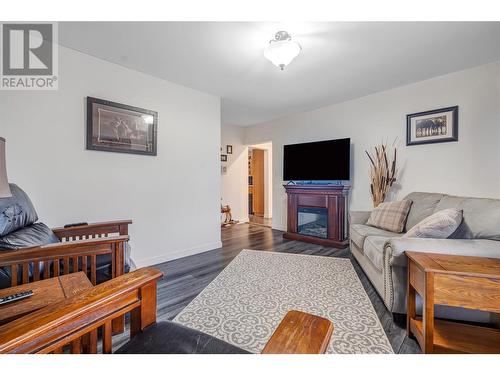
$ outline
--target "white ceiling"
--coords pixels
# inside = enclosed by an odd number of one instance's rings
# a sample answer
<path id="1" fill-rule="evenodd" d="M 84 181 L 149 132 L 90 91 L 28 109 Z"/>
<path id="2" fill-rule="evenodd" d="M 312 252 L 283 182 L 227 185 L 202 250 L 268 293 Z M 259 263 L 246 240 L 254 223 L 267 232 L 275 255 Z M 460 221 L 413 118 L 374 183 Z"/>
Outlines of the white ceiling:
<path id="1" fill-rule="evenodd" d="M 199 22 L 63 22 L 59 24 L 60 44 L 100 58 L 223 98 L 223 124 L 249 125 L 312 109 L 494 61 L 500 60 L 500 23 L 460 22 L 429 22 L 371 23 L 367 22 L 293 23 Z M 282 72 L 263 57 L 263 50 L 276 31 L 287 30 L 302 45 L 302 53 Z"/>

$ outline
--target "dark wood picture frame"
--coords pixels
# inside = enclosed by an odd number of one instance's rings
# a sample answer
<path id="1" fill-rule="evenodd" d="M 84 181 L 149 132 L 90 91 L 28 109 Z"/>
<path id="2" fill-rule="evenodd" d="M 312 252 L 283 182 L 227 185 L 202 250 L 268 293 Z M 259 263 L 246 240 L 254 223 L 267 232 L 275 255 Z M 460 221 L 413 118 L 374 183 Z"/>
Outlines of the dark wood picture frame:
<path id="1" fill-rule="evenodd" d="M 227 155 L 223 154 L 221 156 L 221 162 L 227 162 L 228 158 L 227 159 Z"/>
<path id="2" fill-rule="evenodd" d="M 86 112 L 87 116 L 86 123 L 86 149 L 91 150 L 146 155 L 153 156 L 157 156 L 157 138 L 158 112 L 142 108 L 92 97 L 87 97 L 87 108 Z M 153 118 L 151 123 L 146 123 L 147 129 L 141 133 L 147 133 L 149 138 L 143 145 L 139 144 L 134 145 L 131 138 L 124 138 L 122 139 L 131 143 L 123 142 L 119 137 L 117 141 L 101 141 L 96 133 L 94 113 L 94 105 L 109 107 L 117 111 L 116 116 L 120 115 L 120 110 L 123 110 L 123 115 L 130 118 L 134 116 L 138 117 L 149 116 Z M 136 130 L 137 135 L 140 130 Z M 125 122 L 121 118 L 120 121 Z"/>
<path id="3" fill-rule="evenodd" d="M 232 154 L 233 152 L 233 146 L 231 145 L 227 145 L 226 148 L 226 154 Z"/>
<path id="4" fill-rule="evenodd" d="M 447 107 L 434 110 L 420 112 L 407 115 L 406 128 L 406 146 L 416 145 L 436 143 L 451 142 L 458 141 L 458 106 L 453 106 L 451 107 Z M 416 118 L 431 115 L 435 115 L 444 114 L 448 112 L 451 112 L 451 125 L 446 124 L 447 128 L 451 130 L 451 134 L 441 138 L 425 139 L 418 141 L 412 140 L 412 120 Z M 435 137 L 439 135 L 430 135 L 427 137 Z"/>

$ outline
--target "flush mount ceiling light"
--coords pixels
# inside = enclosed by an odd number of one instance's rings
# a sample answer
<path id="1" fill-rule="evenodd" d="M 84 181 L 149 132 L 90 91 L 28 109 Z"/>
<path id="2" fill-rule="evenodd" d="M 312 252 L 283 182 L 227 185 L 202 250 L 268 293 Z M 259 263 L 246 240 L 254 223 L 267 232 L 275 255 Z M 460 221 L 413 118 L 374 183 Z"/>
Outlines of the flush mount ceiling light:
<path id="1" fill-rule="evenodd" d="M 283 70 L 294 58 L 298 56 L 301 50 L 301 46 L 296 42 L 291 40 L 291 36 L 288 32 L 284 31 L 280 31 L 276 33 L 274 40 L 270 40 L 268 47 L 264 51 L 264 56 L 276 66 Z"/>

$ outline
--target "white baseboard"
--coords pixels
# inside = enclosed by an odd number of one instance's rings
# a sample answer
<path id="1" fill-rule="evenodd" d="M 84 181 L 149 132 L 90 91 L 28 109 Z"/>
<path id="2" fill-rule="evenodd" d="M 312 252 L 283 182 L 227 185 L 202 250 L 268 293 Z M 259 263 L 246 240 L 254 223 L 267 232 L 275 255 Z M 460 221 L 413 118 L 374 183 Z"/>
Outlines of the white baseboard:
<path id="1" fill-rule="evenodd" d="M 132 256 L 132 258 L 137 266 L 137 268 L 147 267 L 153 265 L 180 258 L 201 253 L 222 247 L 222 243 L 223 242 L 220 241 L 201 245 L 186 249 L 179 250 L 162 255 L 157 256 L 148 258 L 140 259 L 136 259 Z M 132 249 L 132 255 L 133 253 L 134 249 Z"/>
<path id="2" fill-rule="evenodd" d="M 244 223 L 248 223 L 249 221 L 249 217 L 237 218 L 233 217 L 234 222 L 235 221 L 238 221 L 238 224 Z M 221 225 L 222 224 L 225 222 L 221 221 Z"/>
<path id="3" fill-rule="evenodd" d="M 277 224 L 273 224 L 272 227 L 272 229 L 280 230 L 281 231 L 285 231 L 287 230 L 286 226 L 281 225 Z"/>

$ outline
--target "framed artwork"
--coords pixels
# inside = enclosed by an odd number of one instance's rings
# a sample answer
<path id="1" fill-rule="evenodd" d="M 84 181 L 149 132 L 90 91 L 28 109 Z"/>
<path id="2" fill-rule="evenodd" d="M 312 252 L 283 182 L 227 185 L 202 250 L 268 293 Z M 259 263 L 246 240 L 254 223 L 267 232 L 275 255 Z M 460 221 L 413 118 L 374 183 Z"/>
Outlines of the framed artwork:
<path id="1" fill-rule="evenodd" d="M 223 154 L 222 156 L 221 154 L 221 162 L 227 162 L 227 155 Z"/>
<path id="2" fill-rule="evenodd" d="M 443 108 L 434 110 L 416 113 L 407 115 L 407 146 L 412 145 L 447 142 L 458 141 L 458 106 Z"/>
<path id="3" fill-rule="evenodd" d="M 87 132 L 86 149 L 93 150 L 124 153 L 128 153 L 157 156 L 157 133 L 158 113 L 154 111 L 91 97 L 87 97 Z"/>
<path id="4" fill-rule="evenodd" d="M 232 154 L 233 152 L 233 146 L 231 145 L 227 145 L 226 148 L 226 153 L 228 154 Z"/>

